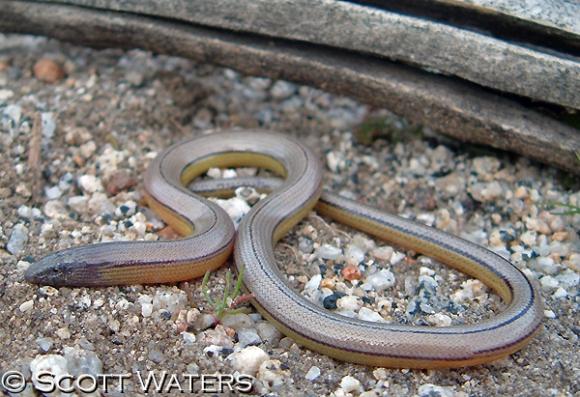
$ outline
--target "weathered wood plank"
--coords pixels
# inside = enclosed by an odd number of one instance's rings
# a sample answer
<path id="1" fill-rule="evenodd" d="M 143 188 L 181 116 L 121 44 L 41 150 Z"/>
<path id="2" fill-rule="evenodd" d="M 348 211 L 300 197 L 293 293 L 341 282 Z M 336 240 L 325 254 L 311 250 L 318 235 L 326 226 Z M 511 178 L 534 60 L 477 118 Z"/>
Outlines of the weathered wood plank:
<path id="1" fill-rule="evenodd" d="M 576 167 L 575 152 L 580 150 L 580 136 L 576 130 L 498 95 L 484 91 L 471 84 L 439 75 L 435 75 L 378 59 L 319 46 L 273 40 L 196 27 L 183 23 L 142 16 L 69 6 L 18 1 L 9 1 L 4 4 L 0 19 L 0 31 L 39 34 L 77 43 L 99 47 L 141 48 L 160 53 L 181 56 L 234 68 L 248 74 L 282 78 L 319 87 L 330 92 L 347 95 L 373 105 L 389 108 L 413 121 L 426 124 L 443 133 L 465 141 L 479 143 L 514 152 L 579 173 L 580 167 Z"/>
<path id="2" fill-rule="evenodd" d="M 48 0 L 48 2 L 78 5 L 83 7 L 117 11 L 187 22 L 198 25 L 323 45 L 370 54 L 413 65 L 443 74 L 457 76 L 480 85 L 502 91 L 573 108 L 580 109 L 580 59 L 571 55 L 563 55 L 550 50 L 521 45 L 485 33 L 457 27 L 446 23 L 346 1 L 326 0 L 295 0 L 291 1 L 275 0 L 122 0 Z"/>

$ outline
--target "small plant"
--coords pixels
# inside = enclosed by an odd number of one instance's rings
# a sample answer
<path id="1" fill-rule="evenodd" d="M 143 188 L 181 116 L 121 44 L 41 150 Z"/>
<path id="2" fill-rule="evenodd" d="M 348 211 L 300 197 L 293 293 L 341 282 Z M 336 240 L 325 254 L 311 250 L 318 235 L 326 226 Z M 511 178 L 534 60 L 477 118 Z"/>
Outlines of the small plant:
<path id="1" fill-rule="evenodd" d="M 243 281 L 244 269 L 242 266 L 235 281 L 232 273 L 230 269 L 227 270 L 226 275 L 226 282 L 223 293 L 223 296 L 218 299 L 212 298 L 209 293 L 208 282 L 211 275 L 210 271 L 206 272 L 202 282 L 202 292 L 207 302 L 211 307 L 217 323 L 227 314 L 234 314 L 243 312 L 247 310 L 247 308 L 239 307 L 253 298 L 253 294 L 242 294 L 242 287 Z"/>

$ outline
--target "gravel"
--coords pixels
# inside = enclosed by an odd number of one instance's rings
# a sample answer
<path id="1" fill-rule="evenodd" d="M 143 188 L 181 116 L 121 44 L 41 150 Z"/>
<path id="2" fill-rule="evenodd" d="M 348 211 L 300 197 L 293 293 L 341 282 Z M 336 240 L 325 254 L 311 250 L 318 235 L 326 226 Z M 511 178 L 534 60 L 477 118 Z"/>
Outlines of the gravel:
<path id="1" fill-rule="evenodd" d="M 0 340 L 9 341 L 0 351 L 0 370 L 20 369 L 30 379 L 32 374 L 47 368 L 64 375 L 80 368 L 89 373 L 122 373 L 157 369 L 175 373 L 246 373 L 256 377 L 254 395 L 356 396 L 391 395 L 428 396 L 529 395 L 570 396 L 577 395 L 578 291 L 580 264 L 580 215 L 561 215 L 545 206 L 553 201 L 580 206 L 579 182 L 558 171 L 522 158 L 455 142 L 424 128 L 418 129 L 385 110 L 369 108 L 354 101 L 287 82 L 240 75 L 234 71 L 139 51 L 97 51 L 32 37 L 0 36 L 0 211 Z M 323 183 L 329 190 L 483 244 L 512 262 L 540 286 L 546 304 L 544 330 L 525 349 L 497 362 L 472 368 L 437 371 L 374 368 L 339 362 L 299 346 L 252 309 L 217 321 L 202 293 L 200 279 L 167 285 L 98 288 L 56 288 L 26 284 L 22 274 L 40 257 L 57 249 L 110 240 L 159 240 L 175 234 L 143 204 L 142 175 L 152 159 L 170 144 L 215 127 L 267 128 L 293 134 L 319 154 L 327 169 Z M 276 258 L 289 286 L 312 302 L 338 314 L 369 321 L 438 326 L 476 323 L 502 310 L 502 301 L 485 285 L 424 256 L 374 240 L 312 212 L 276 246 Z M 356 143 L 357 127 L 368 117 L 382 117 L 406 139 L 379 139 L 367 147 Z M 250 189 L 240 189 L 232 200 L 217 200 L 237 221 L 263 196 Z M 224 267 L 209 278 L 209 293 L 217 298 L 225 287 Z M 40 164 L 28 164 L 32 133 L 41 133 Z M 208 177 L 221 178 L 255 174 L 255 169 L 209 171 Z M 126 385 L 132 395 L 142 395 L 134 377 Z M 45 66 L 46 70 L 34 70 L 41 59 Z M 40 120 L 40 131 L 35 131 L 34 120 Z"/>

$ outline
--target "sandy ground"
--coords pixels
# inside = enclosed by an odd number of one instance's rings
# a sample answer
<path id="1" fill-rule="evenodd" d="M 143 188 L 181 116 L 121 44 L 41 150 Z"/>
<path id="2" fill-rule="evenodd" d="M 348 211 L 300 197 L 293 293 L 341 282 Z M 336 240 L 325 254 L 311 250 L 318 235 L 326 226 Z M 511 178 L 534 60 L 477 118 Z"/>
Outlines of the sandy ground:
<path id="1" fill-rule="evenodd" d="M 96 51 L 37 38 L 12 36 L 0 38 L 0 149 L 0 341 L 0 371 L 20 371 L 28 379 L 43 365 L 72 373 L 80 366 L 108 374 L 131 373 L 126 395 L 143 395 L 133 375 L 138 371 L 167 371 L 171 373 L 232 374 L 239 370 L 229 354 L 242 350 L 239 321 L 247 321 L 251 336 L 257 328 L 260 338 L 255 344 L 264 354 L 252 394 L 275 396 L 361 395 L 482 396 L 578 396 L 578 324 L 579 217 L 557 215 L 543 208 L 550 201 L 580 205 L 579 183 L 559 171 L 517 157 L 455 142 L 424 129 L 413 135 L 414 128 L 383 110 L 374 109 L 306 87 L 240 75 L 232 71 L 170 57 L 160 57 L 138 51 Z M 231 327 L 203 330 L 202 315 L 212 311 L 200 292 L 200 279 L 169 286 L 52 289 L 29 284 L 23 278 L 24 270 L 38 258 L 57 249 L 115 239 L 157 239 L 171 234 L 142 202 L 142 175 L 151 159 L 170 144 L 213 127 L 258 127 L 282 131 L 300 138 L 319 154 L 326 165 L 325 187 L 392 212 L 411 217 L 486 245 L 507 256 L 541 287 L 546 306 L 545 330 L 520 352 L 493 364 L 453 370 L 387 370 L 342 363 L 308 350 L 273 332 L 256 314 L 232 320 Z M 370 245 L 388 247 L 377 241 L 369 243 L 360 267 L 363 277 L 380 267 L 389 270 L 396 280 L 390 288 L 369 295 L 343 277 L 344 258 L 320 259 L 321 246 L 329 246 L 347 253 L 357 233 L 311 213 L 276 247 L 279 264 L 298 293 L 303 293 L 311 280 L 319 274 L 331 291 L 345 290 L 356 298 L 355 316 L 363 305 L 389 321 L 418 324 L 471 323 L 490 316 L 502 307 L 498 297 L 475 281 L 415 253 L 397 250 L 381 260 Z M 383 118 L 391 129 L 413 137 L 406 139 L 379 139 L 368 147 L 354 143 L 354 130 L 370 115 Z M 52 84 L 38 80 L 32 69 L 40 58 L 50 58 L 62 66 L 65 76 Z M 435 281 L 434 296 L 424 303 L 419 280 L 422 275 Z M 225 270 L 220 270 L 209 280 L 212 293 L 223 291 Z M 431 306 L 411 313 L 409 304 L 414 300 Z M 35 146 L 40 148 L 38 161 L 30 158 Z M 23 395 L 35 395 L 29 384 Z M 175 390 L 164 395 L 183 395 Z M 105 395 L 123 395 L 118 390 Z"/>

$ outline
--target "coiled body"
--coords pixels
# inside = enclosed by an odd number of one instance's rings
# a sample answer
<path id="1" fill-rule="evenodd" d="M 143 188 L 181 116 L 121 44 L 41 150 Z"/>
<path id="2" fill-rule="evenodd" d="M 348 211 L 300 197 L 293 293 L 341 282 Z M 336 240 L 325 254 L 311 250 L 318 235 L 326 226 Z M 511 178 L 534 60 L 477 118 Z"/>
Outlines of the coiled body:
<path id="1" fill-rule="evenodd" d="M 431 368 L 473 365 L 495 360 L 522 348 L 541 326 L 542 304 L 537 290 L 521 272 L 506 260 L 485 248 L 440 231 L 321 191 L 322 170 L 319 160 L 304 145 L 288 137 L 269 132 L 240 131 L 208 134 L 170 147 L 150 165 L 145 180 L 148 201 L 151 207 L 180 233 L 190 236 L 181 240 L 158 242 L 116 242 L 69 249 L 49 255 L 30 268 L 25 277 L 30 281 L 50 285 L 99 286 L 120 284 L 172 282 L 200 276 L 223 263 L 231 253 L 235 236 L 234 258 L 237 268 L 244 267 L 244 284 L 254 295 L 253 304 L 263 316 L 276 324 L 282 332 L 309 348 L 342 360 L 377 366 Z M 507 308 L 495 317 L 477 324 L 436 328 L 367 322 L 336 315 L 310 302 L 289 288 L 276 265 L 273 248 L 275 243 L 315 206 L 317 211 L 383 240 L 417 251 L 479 279 L 495 290 L 507 304 Z M 266 168 L 284 179 L 268 197 L 256 204 L 241 222 L 237 234 L 223 210 L 184 187 L 211 167 L 229 167 L 252 166 Z"/>

